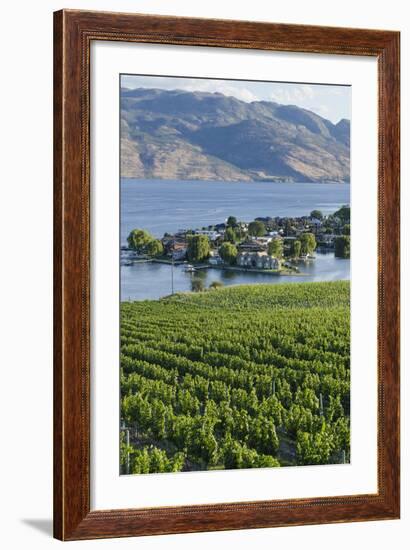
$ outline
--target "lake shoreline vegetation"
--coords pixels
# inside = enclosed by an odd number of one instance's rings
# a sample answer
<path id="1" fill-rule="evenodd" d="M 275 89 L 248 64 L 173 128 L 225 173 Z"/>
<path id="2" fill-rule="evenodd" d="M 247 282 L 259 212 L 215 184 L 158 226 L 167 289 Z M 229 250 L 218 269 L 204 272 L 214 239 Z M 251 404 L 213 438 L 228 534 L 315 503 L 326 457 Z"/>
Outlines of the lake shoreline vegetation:
<path id="1" fill-rule="evenodd" d="M 350 207 L 345 205 L 332 214 L 325 216 L 318 210 L 314 210 L 307 216 L 293 218 L 287 217 L 258 217 L 249 222 L 241 221 L 230 215 L 224 222 L 200 228 L 181 229 L 172 234 L 166 232 L 161 239 L 156 238 L 144 229 L 135 229 L 130 232 L 127 240 L 128 246 L 122 246 L 122 253 L 126 255 L 125 266 L 133 263 L 150 261 L 173 265 L 187 264 L 187 269 L 193 273 L 210 268 L 234 271 L 262 273 L 277 275 L 300 275 L 299 264 L 303 261 L 315 260 L 314 251 L 334 252 L 335 257 L 350 259 Z M 193 279 L 192 290 L 203 290 L 200 279 Z"/>
<path id="2" fill-rule="evenodd" d="M 286 283 L 278 285 L 238 285 L 207 292 L 185 292 L 155 300 L 121 302 L 121 432 L 120 440 L 121 474 L 133 474 L 350 463 L 350 285 L 349 281 L 313 283 Z"/>

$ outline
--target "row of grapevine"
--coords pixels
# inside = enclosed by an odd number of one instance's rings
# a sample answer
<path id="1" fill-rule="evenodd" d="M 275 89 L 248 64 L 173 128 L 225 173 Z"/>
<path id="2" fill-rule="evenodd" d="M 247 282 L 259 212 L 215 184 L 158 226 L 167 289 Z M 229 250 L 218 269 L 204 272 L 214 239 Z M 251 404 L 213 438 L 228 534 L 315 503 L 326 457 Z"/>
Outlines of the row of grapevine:
<path id="1" fill-rule="evenodd" d="M 144 473 L 215 468 L 270 467 L 287 464 L 323 464 L 348 460 L 350 445 L 350 369 L 349 282 L 279 285 L 263 285 L 222 289 L 200 294 L 181 294 L 157 301 L 123 303 L 121 313 L 121 414 L 130 435 L 130 445 L 121 445 L 122 471 Z M 288 447 L 287 459 L 283 458 L 282 448 Z"/>

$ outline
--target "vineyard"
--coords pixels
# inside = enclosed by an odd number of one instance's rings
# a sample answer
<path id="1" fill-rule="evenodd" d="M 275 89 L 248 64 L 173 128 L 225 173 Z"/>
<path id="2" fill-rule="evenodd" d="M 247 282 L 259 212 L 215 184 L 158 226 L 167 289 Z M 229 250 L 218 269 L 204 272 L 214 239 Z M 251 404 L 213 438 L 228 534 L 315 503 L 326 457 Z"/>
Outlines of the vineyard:
<path id="1" fill-rule="evenodd" d="M 239 286 L 196 293 L 177 294 L 157 301 L 125 302 L 121 303 L 121 473 L 139 473 L 268 467 L 349 462 L 350 458 L 350 284 L 344 281 L 337 282 Z"/>

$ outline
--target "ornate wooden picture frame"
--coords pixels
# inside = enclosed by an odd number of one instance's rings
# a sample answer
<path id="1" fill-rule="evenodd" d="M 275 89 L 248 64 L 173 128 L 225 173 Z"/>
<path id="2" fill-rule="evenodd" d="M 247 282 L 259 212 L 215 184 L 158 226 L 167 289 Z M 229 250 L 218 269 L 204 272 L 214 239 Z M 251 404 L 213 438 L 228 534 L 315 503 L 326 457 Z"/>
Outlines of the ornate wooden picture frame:
<path id="1" fill-rule="evenodd" d="M 54 13 L 54 353 L 54 534 L 57 539 L 70 540 L 283 526 L 390 519 L 398 518 L 400 506 L 399 407 L 399 135 L 399 32 L 186 18 L 64 10 Z M 378 492 L 373 494 L 217 504 L 136 509 L 90 510 L 90 135 L 90 46 L 95 40 L 232 48 L 374 57 L 378 64 L 378 424 Z"/>

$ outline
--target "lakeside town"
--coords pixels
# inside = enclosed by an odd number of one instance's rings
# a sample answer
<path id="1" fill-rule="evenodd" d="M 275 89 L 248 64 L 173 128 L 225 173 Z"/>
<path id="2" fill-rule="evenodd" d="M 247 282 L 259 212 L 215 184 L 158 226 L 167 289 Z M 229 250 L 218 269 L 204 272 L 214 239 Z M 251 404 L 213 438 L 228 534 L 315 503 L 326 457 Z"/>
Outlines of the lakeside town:
<path id="1" fill-rule="evenodd" d="M 350 259 L 350 207 L 345 205 L 332 214 L 324 215 L 318 210 L 313 210 L 309 215 L 300 217 L 258 217 L 249 222 L 230 216 L 223 222 L 205 227 L 180 229 L 173 234 L 165 233 L 162 238 L 156 238 L 144 229 L 133 229 L 128 236 L 128 246 L 121 247 L 121 265 L 131 265 L 142 262 L 156 262 L 175 265 L 183 264 L 186 271 L 193 273 L 203 269 L 214 268 L 227 270 L 270 273 L 276 275 L 300 275 L 300 264 L 315 259 L 314 251 L 332 253 L 339 258 Z"/>

